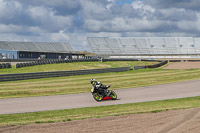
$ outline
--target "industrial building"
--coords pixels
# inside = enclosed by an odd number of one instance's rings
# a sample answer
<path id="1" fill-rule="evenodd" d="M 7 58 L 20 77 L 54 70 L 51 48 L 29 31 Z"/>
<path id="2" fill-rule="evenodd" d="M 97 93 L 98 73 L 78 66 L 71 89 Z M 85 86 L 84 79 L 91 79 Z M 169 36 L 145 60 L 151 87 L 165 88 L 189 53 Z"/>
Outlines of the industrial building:
<path id="1" fill-rule="evenodd" d="M 14 42 L 4 41 L 0 41 L 0 59 L 37 59 L 38 57 L 48 59 L 77 59 L 84 58 L 85 55 L 83 54 L 79 54 L 75 52 L 69 43 L 63 42 Z"/>

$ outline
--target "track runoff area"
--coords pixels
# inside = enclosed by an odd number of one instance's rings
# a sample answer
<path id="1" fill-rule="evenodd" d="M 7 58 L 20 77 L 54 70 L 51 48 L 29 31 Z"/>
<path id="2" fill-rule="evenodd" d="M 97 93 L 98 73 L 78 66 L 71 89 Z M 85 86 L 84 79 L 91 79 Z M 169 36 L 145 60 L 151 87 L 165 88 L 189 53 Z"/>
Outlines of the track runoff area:
<path id="1" fill-rule="evenodd" d="M 200 79 L 196 80 L 175 83 L 159 85 L 143 87 L 125 89 L 119 90 L 115 90 L 118 96 L 118 100 L 110 100 L 101 102 L 97 102 L 95 101 L 90 93 L 73 94 L 67 95 L 48 96 L 34 97 L 20 98 L 4 99 L 0 99 L 0 114 L 8 114 L 19 113 L 34 112 L 52 110 L 58 110 L 65 109 L 78 108 L 85 107 L 100 106 L 111 105 L 120 104 L 133 103 L 149 101 L 161 100 L 188 97 L 200 96 L 200 88 L 199 90 L 200 83 Z"/>
<path id="2" fill-rule="evenodd" d="M 136 88 L 132 88 L 119 90 L 115 90 L 118 96 L 118 99 L 114 101 L 112 100 L 105 101 L 101 102 L 96 102 L 93 98 L 91 94 L 92 93 L 85 93 L 65 95 L 48 96 L 32 97 L 20 98 L 0 99 L 0 114 L 8 114 L 21 113 L 32 112 L 52 110 L 68 109 L 75 108 L 86 107 L 99 106 L 110 105 L 121 104 L 141 102 L 150 101 L 170 99 L 180 98 L 187 97 L 200 96 L 200 90 L 198 89 L 200 84 L 200 79 L 189 81 L 161 85 L 142 87 Z M 197 62 L 182 64 L 184 62 L 178 62 L 181 63 L 177 65 L 181 66 L 179 65 L 186 67 L 183 69 L 194 67 L 194 63 L 197 63 Z M 195 67 L 199 65 L 195 64 Z M 172 66 L 170 65 L 165 68 Z"/>

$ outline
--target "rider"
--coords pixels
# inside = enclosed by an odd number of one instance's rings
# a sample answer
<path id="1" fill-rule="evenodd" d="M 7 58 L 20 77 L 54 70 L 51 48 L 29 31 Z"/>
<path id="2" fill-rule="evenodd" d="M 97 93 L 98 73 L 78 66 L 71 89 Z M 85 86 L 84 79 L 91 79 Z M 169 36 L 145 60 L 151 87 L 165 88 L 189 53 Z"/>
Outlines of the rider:
<path id="1" fill-rule="evenodd" d="M 110 86 L 104 85 L 100 82 L 95 80 L 96 79 L 91 79 L 91 82 L 93 89 L 97 90 L 96 89 L 100 91 L 104 91 L 104 94 L 108 96 L 111 94 L 109 94 L 110 90 L 109 93 L 107 89 L 111 86 L 109 85 Z"/>

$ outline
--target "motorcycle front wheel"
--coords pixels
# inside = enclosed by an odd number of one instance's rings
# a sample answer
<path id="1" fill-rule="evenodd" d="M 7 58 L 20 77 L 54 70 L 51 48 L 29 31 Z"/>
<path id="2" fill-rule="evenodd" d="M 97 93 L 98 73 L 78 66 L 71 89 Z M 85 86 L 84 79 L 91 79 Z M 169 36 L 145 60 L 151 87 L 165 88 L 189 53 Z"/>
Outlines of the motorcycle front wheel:
<path id="1" fill-rule="evenodd" d="M 117 94 L 112 90 L 111 89 L 110 97 L 112 97 L 112 100 L 116 100 L 117 98 Z"/>
<path id="2" fill-rule="evenodd" d="M 92 93 L 93 97 L 97 102 L 98 100 L 98 102 L 103 100 L 103 96 L 101 94 L 97 93 Z"/>

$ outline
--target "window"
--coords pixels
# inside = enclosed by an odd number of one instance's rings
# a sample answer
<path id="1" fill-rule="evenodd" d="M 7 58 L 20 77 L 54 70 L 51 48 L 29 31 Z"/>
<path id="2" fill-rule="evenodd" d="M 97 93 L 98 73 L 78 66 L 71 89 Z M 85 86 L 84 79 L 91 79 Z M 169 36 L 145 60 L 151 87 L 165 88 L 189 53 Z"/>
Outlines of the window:
<path id="1" fill-rule="evenodd" d="M 18 56 L 23 57 L 26 55 L 21 53 L 21 54 Z"/>
<path id="2" fill-rule="evenodd" d="M 46 58 L 46 55 L 42 54 L 39 56 L 42 58 Z"/>

